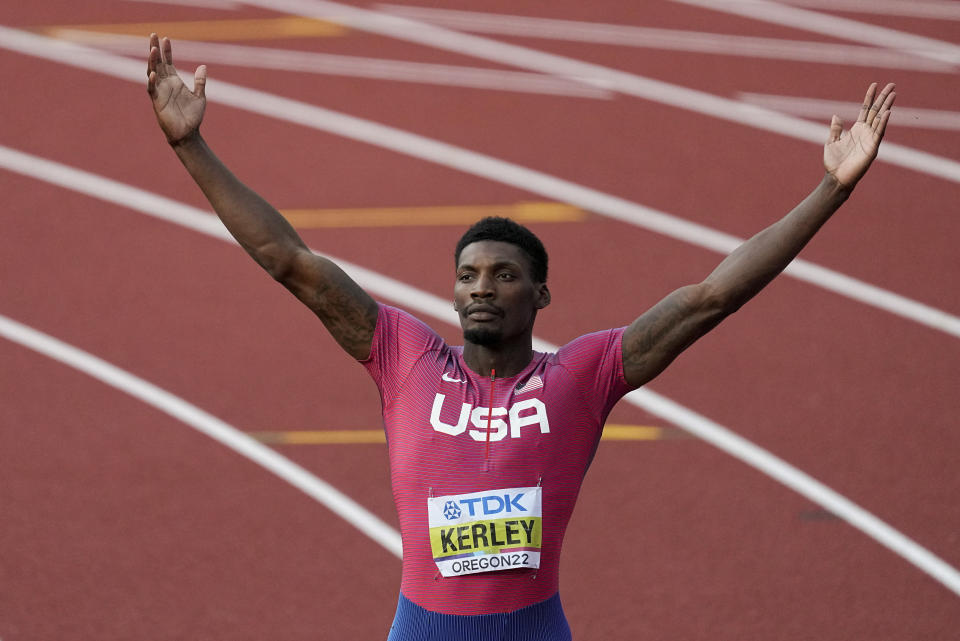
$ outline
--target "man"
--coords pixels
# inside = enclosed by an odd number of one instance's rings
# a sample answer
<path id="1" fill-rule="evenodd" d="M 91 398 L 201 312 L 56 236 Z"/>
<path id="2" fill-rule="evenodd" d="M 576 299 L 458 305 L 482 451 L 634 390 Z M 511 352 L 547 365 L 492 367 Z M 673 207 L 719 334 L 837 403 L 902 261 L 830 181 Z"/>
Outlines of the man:
<path id="1" fill-rule="evenodd" d="M 375 302 L 332 261 L 312 253 L 280 214 L 232 175 L 206 145 L 199 132 L 205 105 L 206 68 L 197 68 L 193 92 L 175 74 L 170 41 L 153 35 L 148 60 L 148 91 L 164 135 L 230 232 L 254 259 L 319 317 L 340 346 L 368 370 L 380 389 L 393 485 L 404 548 L 401 596 L 389 640 L 458 639 L 562 640 L 571 638 L 558 596 L 558 566 L 563 534 L 610 409 L 621 396 L 653 379 L 681 352 L 741 306 L 780 273 L 847 198 L 876 155 L 895 97 L 892 86 L 870 86 L 856 124 L 844 135 L 839 117 L 833 118 L 824 152 L 825 177 L 809 196 L 782 219 L 752 238 L 727 257 L 703 282 L 677 289 L 626 327 L 582 336 L 550 355 L 532 351 L 532 333 L 537 312 L 549 304 L 546 250 L 531 232 L 507 219 L 484 219 L 467 231 L 456 248 L 454 302 L 464 333 L 464 347 L 452 347 L 407 313 Z"/>

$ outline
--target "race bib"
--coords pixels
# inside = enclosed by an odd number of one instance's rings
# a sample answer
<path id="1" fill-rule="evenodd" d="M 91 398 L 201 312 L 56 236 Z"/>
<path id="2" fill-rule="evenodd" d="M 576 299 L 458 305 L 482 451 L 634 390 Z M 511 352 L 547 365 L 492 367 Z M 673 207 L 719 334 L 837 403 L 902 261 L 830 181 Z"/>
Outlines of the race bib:
<path id="1" fill-rule="evenodd" d="M 542 533 L 542 487 L 525 487 L 428 498 L 428 519 L 433 557 L 442 575 L 446 577 L 517 568 L 539 568 Z"/>

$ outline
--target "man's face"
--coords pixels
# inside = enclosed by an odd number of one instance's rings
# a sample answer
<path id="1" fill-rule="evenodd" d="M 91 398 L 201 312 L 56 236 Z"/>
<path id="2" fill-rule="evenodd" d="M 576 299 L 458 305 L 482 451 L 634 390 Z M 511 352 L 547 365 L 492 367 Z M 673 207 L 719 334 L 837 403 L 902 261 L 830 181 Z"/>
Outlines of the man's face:
<path id="1" fill-rule="evenodd" d="M 454 305 L 459 314 L 466 341 L 483 346 L 495 346 L 532 330 L 537 310 L 547 305 L 550 299 L 546 284 L 534 282 L 531 276 L 530 260 L 522 249 L 510 243 L 495 241 L 478 241 L 468 245 L 462 250 L 457 268 L 454 295 Z"/>

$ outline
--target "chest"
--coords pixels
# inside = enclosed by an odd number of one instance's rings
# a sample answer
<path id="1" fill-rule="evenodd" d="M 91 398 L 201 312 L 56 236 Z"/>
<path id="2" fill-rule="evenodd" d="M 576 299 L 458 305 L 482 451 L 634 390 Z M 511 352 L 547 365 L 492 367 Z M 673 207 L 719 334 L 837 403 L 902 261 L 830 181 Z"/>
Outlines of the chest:
<path id="1" fill-rule="evenodd" d="M 383 409 L 392 465 L 407 470 L 445 468 L 449 471 L 475 469 L 524 470 L 547 469 L 560 457 L 570 464 L 579 458 L 584 465 L 594 449 L 599 428 L 597 418 L 587 416 L 574 381 L 560 368 L 551 368 L 548 363 L 540 363 L 516 377 L 491 380 L 464 370 L 455 358 L 421 363 L 412 372 L 397 398 Z"/>

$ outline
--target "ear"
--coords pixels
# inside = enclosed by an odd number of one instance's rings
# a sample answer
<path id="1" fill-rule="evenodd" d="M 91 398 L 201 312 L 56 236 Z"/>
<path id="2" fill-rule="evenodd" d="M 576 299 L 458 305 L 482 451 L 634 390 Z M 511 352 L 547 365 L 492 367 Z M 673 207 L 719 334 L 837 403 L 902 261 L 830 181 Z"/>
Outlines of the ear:
<path id="1" fill-rule="evenodd" d="M 551 295 L 546 283 L 541 283 L 538 287 L 538 296 L 536 302 L 536 309 L 542 309 L 549 305 L 551 301 Z"/>

